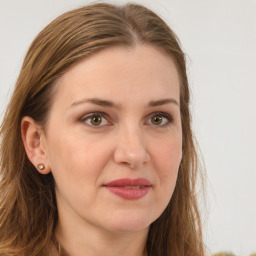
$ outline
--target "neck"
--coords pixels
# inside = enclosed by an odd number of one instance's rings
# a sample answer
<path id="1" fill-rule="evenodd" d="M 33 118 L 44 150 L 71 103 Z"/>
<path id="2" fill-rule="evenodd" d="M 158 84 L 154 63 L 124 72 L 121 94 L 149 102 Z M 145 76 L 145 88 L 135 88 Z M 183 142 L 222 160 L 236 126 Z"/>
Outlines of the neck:
<path id="1" fill-rule="evenodd" d="M 147 237 L 148 229 L 136 232 L 111 232 L 107 230 L 103 230 L 91 225 L 87 223 L 84 223 L 77 226 L 72 224 L 67 221 L 62 222 L 60 218 L 56 230 L 55 235 L 57 240 L 61 247 L 61 256 L 102 256 L 100 255 L 109 256 L 146 256 L 147 254 L 145 248 Z"/>

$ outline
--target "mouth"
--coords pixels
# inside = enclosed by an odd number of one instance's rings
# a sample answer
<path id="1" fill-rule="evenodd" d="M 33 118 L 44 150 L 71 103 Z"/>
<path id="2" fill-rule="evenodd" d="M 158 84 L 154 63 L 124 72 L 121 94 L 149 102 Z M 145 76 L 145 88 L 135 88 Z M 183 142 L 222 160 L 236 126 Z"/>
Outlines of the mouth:
<path id="1" fill-rule="evenodd" d="M 152 184 L 146 179 L 141 178 L 137 179 L 120 179 L 112 181 L 104 185 L 105 188 L 110 192 L 117 196 L 122 198 L 126 200 L 137 200 L 141 198 L 142 198 L 148 194 L 152 187 Z"/>
<path id="2" fill-rule="evenodd" d="M 124 188 L 133 189 L 140 189 L 146 186 L 124 186 Z"/>

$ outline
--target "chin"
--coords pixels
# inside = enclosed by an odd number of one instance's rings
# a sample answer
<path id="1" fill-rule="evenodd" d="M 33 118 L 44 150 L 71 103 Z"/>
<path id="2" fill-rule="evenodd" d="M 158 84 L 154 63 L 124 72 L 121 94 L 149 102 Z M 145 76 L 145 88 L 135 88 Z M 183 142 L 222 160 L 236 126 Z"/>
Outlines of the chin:
<path id="1" fill-rule="evenodd" d="M 115 232 L 119 233 L 128 232 L 137 232 L 145 230 L 147 230 L 151 224 L 156 218 L 151 218 L 146 214 L 141 215 L 143 214 L 129 213 L 131 214 L 122 214 L 118 216 L 116 215 L 108 222 L 109 228 Z"/>

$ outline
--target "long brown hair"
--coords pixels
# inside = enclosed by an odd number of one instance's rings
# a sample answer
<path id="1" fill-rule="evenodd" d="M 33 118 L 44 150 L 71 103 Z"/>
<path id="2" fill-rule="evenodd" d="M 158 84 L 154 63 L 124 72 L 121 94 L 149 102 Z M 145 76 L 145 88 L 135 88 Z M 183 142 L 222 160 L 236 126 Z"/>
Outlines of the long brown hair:
<path id="1" fill-rule="evenodd" d="M 179 171 L 176 187 L 171 200 L 163 213 L 150 227 L 146 248 L 149 255 L 170 256 L 200 256 L 204 255 L 200 218 L 196 198 L 195 185 L 197 173 L 197 154 L 195 148 L 190 124 L 191 120 L 189 108 L 189 92 L 184 54 L 180 47 L 177 37 L 161 18 L 151 11 L 142 6 L 134 4 L 128 4 L 124 6 L 117 6 L 102 3 L 87 6 L 73 10 L 62 15 L 49 24 L 36 38 L 30 47 L 26 56 L 11 99 L 6 111 L 0 131 L 1 139 L 1 152 L 0 215 L 0 255 L 48 256 L 56 224 L 58 219 L 53 178 L 51 174 L 41 175 L 30 162 L 27 157 L 23 145 L 21 135 L 21 119 L 25 116 L 30 116 L 40 125 L 45 126 L 53 98 L 54 92 L 54 82 L 60 77 L 74 64 L 90 55 L 107 48 L 116 46 L 131 47 L 137 44 L 148 44 L 162 50 L 174 60 L 180 77 L 180 108 L 182 120 L 183 144 L 183 156 Z"/>

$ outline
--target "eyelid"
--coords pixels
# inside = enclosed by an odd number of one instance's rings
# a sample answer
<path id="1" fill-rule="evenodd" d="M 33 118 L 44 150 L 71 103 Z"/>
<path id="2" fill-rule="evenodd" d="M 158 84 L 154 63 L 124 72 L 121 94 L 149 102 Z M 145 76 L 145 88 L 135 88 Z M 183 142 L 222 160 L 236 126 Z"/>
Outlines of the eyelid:
<path id="1" fill-rule="evenodd" d="M 111 125 L 111 123 L 109 119 L 110 119 L 108 115 L 106 113 L 98 111 L 94 112 L 91 112 L 82 116 L 79 120 L 80 121 L 84 123 L 86 125 L 92 128 L 98 129 L 103 127 Z M 100 117 L 105 119 L 106 121 L 107 119 L 108 124 L 100 125 L 98 126 L 86 123 L 85 121 L 95 116 L 100 116 Z"/>
<path id="2" fill-rule="evenodd" d="M 167 123 L 158 125 L 151 124 L 154 126 L 159 127 L 163 127 L 168 125 L 172 123 L 173 123 L 174 119 L 173 119 L 172 115 L 169 114 L 165 112 L 158 111 L 156 112 L 151 113 L 146 117 L 146 119 L 147 117 L 146 122 L 151 118 L 155 116 L 159 116 L 163 117 L 167 119 Z"/>
<path id="3" fill-rule="evenodd" d="M 104 113 L 106 112 L 94 111 L 96 112 L 91 112 L 82 116 L 79 120 L 80 121 L 84 123 L 86 125 L 92 128 L 97 129 L 108 126 L 112 125 L 112 123 L 108 114 Z M 155 112 L 153 112 L 147 115 L 146 118 L 145 124 L 155 126 L 160 128 L 163 127 L 170 125 L 174 121 L 173 116 L 165 112 L 157 111 Z M 92 117 L 94 117 L 95 116 L 99 116 L 107 121 L 107 124 L 99 125 L 94 125 L 86 123 L 86 120 L 88 120 Z M 166 123 L 157 125 L 155 124 L 149 123 L 149 120 L 155 116 L 160 116 L 166 119 L 167 121 Z"/>

